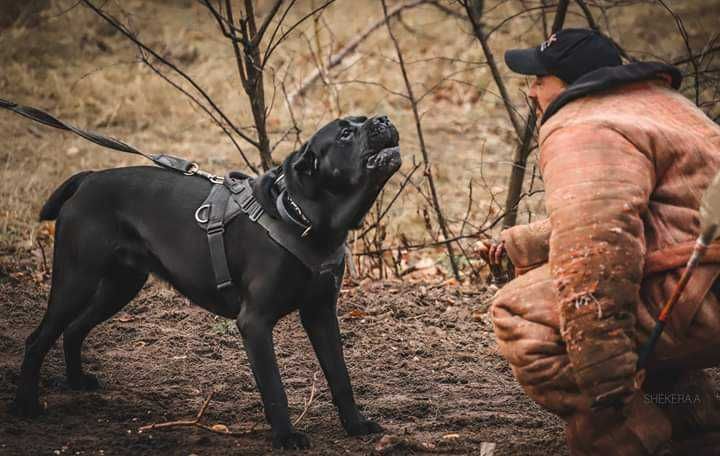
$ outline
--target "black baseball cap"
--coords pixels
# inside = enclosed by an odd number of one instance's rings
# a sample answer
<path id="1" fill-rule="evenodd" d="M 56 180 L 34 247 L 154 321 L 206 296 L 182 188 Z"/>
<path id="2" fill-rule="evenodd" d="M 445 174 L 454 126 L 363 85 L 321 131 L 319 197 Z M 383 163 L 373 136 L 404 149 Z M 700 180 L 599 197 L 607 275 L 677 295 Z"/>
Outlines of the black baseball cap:
<path id="1" fill-rule="evenodd" d="M 520 74 L 541 76 L 552 75 L 558 77 L 567 84 L 571 84 L 583 75 L 603 67 L 616 66 L 623 64 L 618 50 L 609 38 L 596 31 L 589 29 L 569 28 L 558 31 L 547 40 L 535 48 L 508 50 L 505 54 L 505 62 L 511 70 Z"/>

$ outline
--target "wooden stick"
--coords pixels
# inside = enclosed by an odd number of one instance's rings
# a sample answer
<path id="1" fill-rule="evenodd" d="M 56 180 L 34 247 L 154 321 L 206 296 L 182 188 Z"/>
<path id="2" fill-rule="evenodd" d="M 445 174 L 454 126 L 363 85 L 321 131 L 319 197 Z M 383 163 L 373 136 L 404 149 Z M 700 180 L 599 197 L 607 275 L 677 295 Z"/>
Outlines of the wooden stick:
<path id="1" fill-rule="evenodd" d="M 179 420 L 160 423 L 155 423 L 140 427 L 137 432 L 141 433 L 157 429 L 162 429 L 174 427 L 197 427 L 206 431 L 227 436 L 236 437 L 245 436 L 254 432 L 260 421 L 257 421 L 250 429 L 242 431 L 230 431 L 226 425 L 222 424 L 216 424 L 211 426 L 200 422 L 213 396 L 214 392 L 212 391 L 205 400 L 196 415 L 195 419 L 191 420 Z"/>
<path id="2" fill-rule="evenodd" d="M 294 421 L 293 426 L 297 426 L 298 423 L 303 419 L 307 412 L 315 397 L 316 389 L 316 384 L 319 372 L 320 371 L 316 371 L 313 376 L 311 387 L 310 395 L 308 399 L 305 403 L 304 409 L 300 416 Z"/>

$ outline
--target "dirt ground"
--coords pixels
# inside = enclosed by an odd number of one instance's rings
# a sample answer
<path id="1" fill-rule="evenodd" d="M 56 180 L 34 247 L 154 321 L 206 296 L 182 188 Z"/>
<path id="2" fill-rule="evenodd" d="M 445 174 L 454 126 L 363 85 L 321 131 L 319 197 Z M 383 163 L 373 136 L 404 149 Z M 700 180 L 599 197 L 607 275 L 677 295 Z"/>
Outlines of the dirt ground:
<path id="1" fill-rule="evenodd" d="M 0 122 L 0 455 L 34 454 L 264 454 L 271 450 L 270 433 L 235 324 L 196 308 L 161 282 L 151 282 L 125 310 L 90 334 L 83 351 L 88 371 L 99 374 L 101 391 L 76 393 L 66 388 L 60 343 L 49 354 L 42 370 L 41 391 L 48 411 L 36 420 L 19 420 L 5 410 L 14 393 L 25 338 L 39 322 L 47 302 L 48 282 L 38 241 L 51 245 L 45 228 L 36 222 L 38 209 L 54 188 L 78 171 L 147 163 L 132 156 L 106 151 L 77 138 L 2 112 Z M 561 421 L 531 403 L 514 380 L 506 362 L 497 354 L 487 313 L 490 291 L 481 282 L 447 285 L 449 267 L 443 250 L 423 250 L 405 262 L 432 264 L 414 283 L 371 281 L 346 285 L 338 305 L 347 358 L 358 404 L 399 443 L 392 454 L 429 453 L 480 454 L 495 445 L 494 455 L 566 455 Z M 212 173 L 244 168 L 237 152 L 200 110 L 139 62 L 136 49 L 74 0 L 53 0 L 36 25 L 0 29 L 0 97 L 42 108 L 73 124 L 122 139 L 144 151 L 191 157 Z M 487 227 L 501 210 L 516 140 L 477 42 L 462 19 L 427 5 L 409 11 L 394 25 L 417 94 L 424 94 L 420 107 L 428 151 L 446 217 L 456 233 Z M 279 80 L 293 90 L 313 70 L 383 14 L 379 1 L 341 0 L 315 21 L 308 21 L 279 48 L 268 69 L 267 92 L 275 94 L 268 124 L 277 161 L 299 147 L 290 132 L 293 113 L 301 130 L 298 139 L 307 140 L 317 127 L 337 116 L 387 113 L 400 130 L 405 174 L 421 159 L 411 106 L 399 93 L 405 91 L 396 55 L 384 28 L 373 34 L 347 60 L 288 109 L 280 95 Z M 142 39 L 183 68 L 200 83 L 238 125 L 252 133 L 247 101 L 241 91 L 232 50 L 200 3 L 187 0 L 126 0 L 100 3 L 139 32 Z M 308 434 L 314 447 L 307 454 L 373 454 L 383 435 L 350 439 L 342 430 L 322 374 L 295 315 L 280 323 L 275 332 L 278 356 L 294 419 L 303 416 L 297 427 Z M 656 5 L 629 1 L 626 8 L 593 9 L 604 29 L 627 49 L 642 58 L 672 60 L 686 55 L 673 18 Z M 539 43 L 542 18 L 536 9 L 529 14 L 515 14 L 526 2 L 499 0 L 486 2 L 485 25 L 500 27 L 489 42 L 499 62 L 505 48 Z M 399 245 L 397 240 L 424 241 L 438 226 L 427 228 L 421 171 L 384 220 L 385 244 Z M 717 11 L 716 1 L 672 2 L 685 21 L 692 46 L 698 50 L 715 38 Z M 142 425 L 194 417 L 209 392 L 216 391 L 203 419 L 208 425 L 221 424 L 248 434 L 237 439 L 191 428 L 137 432 Z M 501 65 L 513 102 L 525 113 L 526 78 L 513 76 Z M 541 192 L 521 203 L 519 223 L 543 216 Z M 542 188 L 532 154 L 529 161 L 525 190 Z M 586 20 L 574 2 L 565 24 L 584 25 Z M 305 0 L 289 16 L 293 21 L 320 2 Z M 389 182 L 385 204 L 403 179 L 398 175 Z M 258 1 L 260 17 L 272 2 Z M 257 153 L 243 145 L 257 165 Z M 469 277 L 468 264 L 461 264 L 464 278 Z M 461 12 L 455 2 L 442 3 Z M 683 90 L 693 92 L 688 78 Z M 317 391 L 307 407 L 314 383 Z M 471 252 L 473 239 L 463 245 Z M 718 96 L 704 93 L 705 101 Z"/>
<path id="2" fill-rule="evenodd" d="M 36 279 L 37 259 L 11 257 L 4 251 L 0 292 L 0 454 L 75 454 L 98 455 L 129 454 L 264 454 L 271 450 L 270 432 L 263 419 L 261 402 L 234 322 L 215 317 L 192 304 L 160 282 L 150 282 L 135 300 L 108 323 L 96 328 L 85 343 L 83 354 L 87 371 L 97 373 L 103 388 L 93 392 L 73 392 L 65 386 L 61 342 L 57 343 L 46 358 L 41 377 L 41 400 L 48 406 L 45 414 L 34 420 L 17 419 L 5 410 L 13 396 L 25 338 L 40 321 L 45 308 L 49 281 Z M 451 454 L 478 454 L 490 444 L 496 444 L 495 454 L 566 455 L 561 422 L 528 400 L 514 380 L 506 362 L 497 354 L 487 313 L 487 299 L 492 290 L 384 282 L 369 282 L 359 285 L 346 284 L 338 307 L 346 355 L 357 400 L 368 417 L 377 421 L 402 443 L 389 454 L 423 453 L 422 449 Z M 303 414 L 315 377 L 317 392 L 297 428 L 309 434 L 313 447 L 307 454 L 372 454 L 383 435 L 357 438 L 344 435 L 323 376 L 308 341 L 295 314 L 280 322 L 275 332 L 277 352 L 293 420 Z M 223 424 L 233 431 L 255 429 L 244 437 L 228 437 L 189 427 L 138 433 L 140 426 L 167 421 L 193 418 L 210 391 L 216 391 L 203 419 L 206 424 Z"/>

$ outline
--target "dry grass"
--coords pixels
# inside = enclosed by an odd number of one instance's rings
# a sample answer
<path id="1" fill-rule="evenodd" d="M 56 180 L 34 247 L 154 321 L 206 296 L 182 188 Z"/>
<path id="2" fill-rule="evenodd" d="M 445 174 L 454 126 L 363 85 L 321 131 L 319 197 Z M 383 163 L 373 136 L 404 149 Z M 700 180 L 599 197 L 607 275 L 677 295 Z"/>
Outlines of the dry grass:
<path id="1" fill-rule="evenodd" d="M 69 0 L 56 0 L 35 29 L 11 28 L 0 32 L 0 97 L 47 109 L 63 119 L 122 139 L 148 152 L 164 152 L 194 158 L 216 173 L 243 168 L 239 155 L 206 116 L 138 61 L 135 49 L 88 10 Z M 451 220 L 462 220 L 468 205 L 468 182 L 473 181 L 474 199 L 470 221 L 479 226 L 490 211 L 497 211 L 490 194 L 494 193 L 501 203 L 515 141 L 510 125 L 495 91 L 481 51 L 463 22 L 428 5 L 407 12 L 395 26 L 418 94 L 435 87 L 420 104 L 429 149 L 445 209 Z M 0 132 L 4 144 L 0 152 L 0 248 L 31 248 L 37 226 L 36 215 L 42 202 L 61 181 L 80 170 L 139 164 L 143 160 L 95 147 L 78 138 L 36 125 L 7 113 L 1 113 Z M 135 0 L 107 4 L 108 8 L 139 31 L 143 39 L 189 72 L 239 125 L 251 126 L 250 110 L 240 86 L 231 47 L 217 31 L 207 12 L 193 1 L 185 0 L 148 2 Z M 400 129 L 406 171 L 419 154 L 410 106 L 402 97 L 392 94 L 403 90 L 400 72 L 386 30 L 382 28 L 361 45 L 357 53 L 330 74 L 330 85 L 319 83 L 293 108 L 305 140 L 320 125 L 340 115 L 387 113 Z M 282 80 L 290 91 L 316 67 L 315 58 L 325 59 L 383 13 L 379 2 L 339 0 L 316 21 L 307 21 L 281 46 L 271 61 L 267 79 L 268 100 L 275 94 L 268 127 L 277 142 L 292 125 L 279 85 Z M 648 52 L 667 58 L 682 55 L 684 48 L 671 17 L 655 6 L 638 5 L 610 11 L 606 20 L 600 22 L 624 47 L 637 53 Z M 402 232 L 414 240 L 426 236 L 421 211 L 426 202 L 410 187 L 388 216 L 390 240 Z M 506 48 L 540 41 L 539 15 L 515 19 L 493 36 L 490 42 L 499 60 Z M 683 2 L 675 6 L 684 17 L 696 48 L 709 39 L 716 10 L 709 2 Z M 491 26 L 520 9 L 521 2 L 488 2 L 485 22 Z M 513 76 L 501 65 L 515 103 L 523 107 L 522 91 L 527 80 Z M 542 213 L 541 195 L 522 203 L 520 222 Z M 273 156 L 279 161 L 296 147 L 292 136 L 279 145 Z M 291 16 L 289 24 L 320 2 L 300 1 Z M 584 25 L 584 19 L 572 8 L 567 25 Z M 245 148 L 257 163 L 258 156 L 249 146 Z M 260 15 L 270 2 L 259 2 Z M 395 177 L 388 192 L 401 181 Z M 445 2 L 458 11 L 457 4 Z"/>

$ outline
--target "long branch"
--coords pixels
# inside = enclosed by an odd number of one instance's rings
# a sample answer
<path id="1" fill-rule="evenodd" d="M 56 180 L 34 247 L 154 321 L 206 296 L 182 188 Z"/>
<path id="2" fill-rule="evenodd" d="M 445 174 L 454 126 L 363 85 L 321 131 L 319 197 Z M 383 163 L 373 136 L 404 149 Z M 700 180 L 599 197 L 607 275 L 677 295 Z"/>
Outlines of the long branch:
<path id="1" fill-rule="evenodd" d="M 471 0 L 461 0 L 472 26 L 474 34 L 480 43 L 492 76 L 499 91 L 510 120 L 518 139 L 522 138 L 524 130 L 521 125 L 520 121 L 512 105 L 511 99 L 508 93 L 493 54 L 489 46 L 487 38 L 482 28 L 480 18 L 470 3 Z"/>
<path id="2" fill-rule="evenodd" d="M 354 52 L 360 44 L 364 41 L 374 32 L 385 24 L 386 19 L 383 17 L 368 26 L 347 44 L 341 49 L 330 57 L 327 64 L 323 69 L 319 67 L 305 78 L 303 80 L 298 88 L 289 95 L 290 103 L 294 103 L 297 97 L 302 97 L 312 84 L 320 78 L 322 74 L 341 64 L 346 57 Z M 429 2 L 429 0 L 413 0 L 413 1 L 393 7 L 388 13 L 388 17 L 392 18 L 406 10 Z"/>
<path id="3" fill-rule="evenodd" d="M 404 82 L 407 90 L 407 95 L 412 107 L 418 139 L 425 167 L 425 172 L 431 192 L 434 207 L 441 230 L 445 239 L 449 238 L 449 231 L 441 209 L 433 177 L 428 154 L 424 138 L 421 121 L 416 99 L 406 69 L 403 55 L 398 41 L 393 32 L 388 15 L 386 0 L 381 0 L 387 29 L 392 42 L 395 48 Z M 456 279 L 460 281 L 460 275 L 453 249 L 451 243 L 447 243 L 446 247 L 453 272 Z"/>
<path id="4" fill-rule="evenodd" d="M 127 38 L 135 44 L 151 55 L 160 62 L 167 66 L 178 74 L 185 80 L 192 85 L 193 88 L 199 92 L 212 108 L 236 134 L 255 147 L 259 147 L 258 143 L 243 132 L 231 121 L 208 94 L 205 90 L 186 73 L 179 68 L 173 63 L 161 56 L 154 50 L 143 43 L 121 23 L 101 10 L 88 0 L 81 0 L 84 4 L 114 28 L 119 31 Z"/>
<path id="5" fill-rule="evenodd" d="M 696 105 L 700 106 L 700 88 L 699 65 L 693 53 L 689 40 L 688 34 L 683 22 L 679 15 L 662 0 L 657 0 L 672 16 L 680 33 L 688 53 L 689 60 L 694 70 L 695 101 Z"/>

